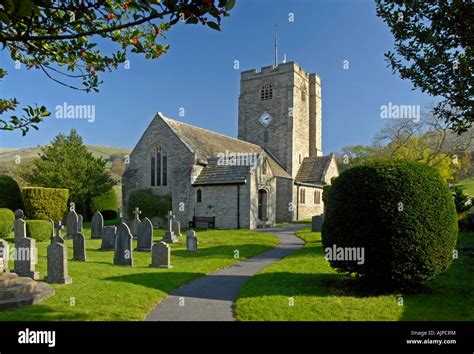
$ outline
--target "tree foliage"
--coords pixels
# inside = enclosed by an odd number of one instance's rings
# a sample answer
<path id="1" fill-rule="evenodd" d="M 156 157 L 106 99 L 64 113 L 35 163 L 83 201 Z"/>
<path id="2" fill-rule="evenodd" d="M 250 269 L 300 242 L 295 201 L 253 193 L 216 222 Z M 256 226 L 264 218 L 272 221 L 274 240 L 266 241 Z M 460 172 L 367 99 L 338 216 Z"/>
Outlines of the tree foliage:
<path id="1" fill-rule="evenodd" d="M 144 55 L 148 59 L 156 59 L 168 51 L 169 45 L 165 44 L 166 34 L 173 26 L 180 22 L 188 24 L 202 24 L 219 31 L 222 18 L 229 15 L 228 11 L 234 6 L 235 0 L 64 0 L 60 1 L 48 0 L 8 0 L 0 2 L 0 42 L 13 61 L 24 65 L 29 69 L 35 68 L 42 71 L 48 78 L 67 87 L 88 92 L 97 91 L 101 81 L 97 73 L 113 70 L 126 60 L 128 51 Z M 25 135 L 30 128 L 35 128 L 49 113 L 44 106 L 26 107 L 24 116 L 13 116 L 9 118 L 1 118 L 4 112 L 17 109 L 18 101 L 13 99 L 0 99 L 0 130 L 9 130 L 20 129 Z M 117 48 L 109 53 L 104 53 L 97 45 L 106 41 L 114 43 Z M 0 69 L 0 79 L 6 75 L 6 71 Z"/>
<path id="2" fill-rule="evenodd" d="M 408 79 L 413 83 L 414 87 L 433 96 L 442 98 L 434 109 L 434 113 L 453 125 L 450 127 L 460 134 L 468 130 L 474 121 L 474 53 L 473 49 L 474 37 L 474 2 L 465 0 L 440 1 L 394 0 L 376 0 L 377 15 L 388 25 L 395 39 L 395 53 L 390 51 L 385 54 L 387 60 L 394 73 L 398 72 L 402 79 Z"/>
<path id="3" fill-rule="evenodd" d="M 25 181 L 32 185 L 53 188 L 68 188 L 70 200 L 76 203 L 90 201 L 91 198 L 99 195 L 109 190 L 115 183 L 106 170 L 106 160 L 100 158 L 96 158 L 89 152 L 84 144 L 82 139 L 75 130 L 71 130 L 69 136 L 62 134 L 57 135 L 49 145 L 41 148 L 40 158 L 33 162 L 33 168 L 23 172 L 22 175 Z"/>

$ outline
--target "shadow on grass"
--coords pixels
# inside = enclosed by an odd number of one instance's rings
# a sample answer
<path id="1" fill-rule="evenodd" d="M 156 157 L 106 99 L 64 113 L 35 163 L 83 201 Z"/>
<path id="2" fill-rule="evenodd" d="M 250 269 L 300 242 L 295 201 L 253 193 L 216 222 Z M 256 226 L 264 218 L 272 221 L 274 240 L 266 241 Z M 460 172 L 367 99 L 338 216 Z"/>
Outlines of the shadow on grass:
<path id="1" fill-rule="evenodd" d="M 244 257 L 248 254 L 255 255 L 266 250 L 271 249 L 271 246 L 259 244 L 244 244 L 240 245 L 224 245 L 214 246 L 199 248 L 197 252 L 189 252 L 184 249 L 172 249 L 171 251 L 173 256 L 185 257 L 190 258 L 201 258 L 205 257 L 222 258 L 234 258 L 235 251 L 239 251 L 240 257 Z"/>
<path id="2" fill-rule="evenodd" d="M 46 304 L 39 303 L 39 304 L 5 310 L 0 312 L 0 322 L 5 321 L 83 321 L 90 320 L 90 318 L 87 314 L 83 314 L 75 312 L 72 307 L 66 311 L 61 311 L 56 308 L 45 305 Z"/>
<path id="3" fill-rule="evenodd" d="M 194 279 L 205 275 L 204 273 L 182 272 L 172 272 L 168 270 L 163 270 L 163 272 L 155 272 L 132 274 L 108 277 L 103 280 L 129 283 L 146 287 L 162 291 L 167 293 L 185 284 Z"/>

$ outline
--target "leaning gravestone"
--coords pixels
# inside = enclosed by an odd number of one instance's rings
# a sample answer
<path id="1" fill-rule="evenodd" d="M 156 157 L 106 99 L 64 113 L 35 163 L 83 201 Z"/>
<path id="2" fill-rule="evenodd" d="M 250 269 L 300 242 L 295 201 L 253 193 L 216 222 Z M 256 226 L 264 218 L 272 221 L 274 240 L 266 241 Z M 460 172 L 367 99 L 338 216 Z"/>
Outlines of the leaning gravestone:
<path id="1" fill-rule="evenodd" d="M 140 223 L 138 229 L 138 238 L 136 251 L 143 252 L 150 252 L 152 248 L 153 230 L 153 226 L 151 222 L 148 218 L 144 218 Z"/>
<path id="2" fill-rule="evenodd" d="M 101 246 L 99 250 L 104 251 L 110 251 L 115 249 L 116 235 L 117 231 L 117 227 L 113 226 L 106 226 L 103 228 L 102 235 L 102 241 Z"/>
<path id="3" fill-rule="evenodd" d="M 78 233 L 78 217 L 77 213 L 73 210 L 70 210 L 66 218 L 66 239 L 72 239 L 74 235 Z"/>
<path id="4" fill-rule="evenodd" d="M 312 217 L 312 232 L 321 232 L 322 228 L 322 225 L 324 221 L 324 215 L 318 215 Z"/>
<path id="5" fill-rule="evenodd" d="M 152 262 L 149 267 L 160 268 L 170 268 L 172 267 L 170 263 L 170 246 L 166 243 L 162 241 L 159 241 L 153 245 L 152 250 Z"/>
<path id="6" fill-rule="evenodd" d="M 187 251 L 192 252 L 197 252 L 198 248 L 198 241 L 196 236 L 196 232 L 194 230 L 190 230 L 186 232 L 186 243 Z"/>
<path id="7" fill-rule="evenodd" d="M 139 216 L 141 213 L 141 212 L 138 207 L 136 207 L 133 213 L 134 214 L 134 218 L 131 223 L 130 228 L 131 232 L 133 237 L 136 238 L 138 237 L 138 232 L 139 226 L 141 222 Z"/>
<path id="8" fill-rule="evenodd" d="M 14 271 L 21 277 L 29 277 L 35 280 L 39 279 L 39 272 L 35 271 L 35 267 L 36 261 L 35 257 L 36 247 L 36 242 L 34 239 L 25 237 L 15 238 L 15 248 Z"/>
<path id="9" fill-rule="evenodd" d="M 26 224 L 25 220 L 19 218 L 14 221 L 14 239 L 21 238 L 25 238 L 26 236 Z"/>
<path id="10" fill-rule="evenodd" d="M 78 232 L 82 233 L 83 231 L 83 216 L 80 214 L 78 214 Z"/>
<path id="11" fill-rule="evenodd" d="M 45 277 L 45 281 L 49 283 L 66 284 L 72 284 L 72 278 L 68 276 L 68 258 L 67 245 L 56 242 L 52 242 L 47 248 L 47 269 L 48 273 Z"/>
<path id="12" fill-rule="evenodd" d="M 124 222 L 118 226 L 116 240 L 114 256 L 114 265 L 120 265 L 133 266 L 132 243 L 132 236 L 129 228 Z"/>
<path id="13" fill-rule="evenodd" d="M 86 261 L 86 255 L 85 238 L 83 234 L 78 232 L 73 237 L 73 260 L 76 261 Z"/>
<path id="14" fill-rule="evenodd" d="M 166 216 L 167 220 L 168 218 L 167 226 L 167 230 L 162 240 L 163 241 L 167 243 L 173 243 L 178 242 L 178 239 L 173 231 L 172 227 L 173 215 L 171 211 L 170 210 Z"/>
<path id="15" fill-rule="evenodd" d="M 180 222 L 179 221 L 174 219 L 174 215 L 173 214 L 172 226 L 172 230 L 174 234 L 178 237 L 181 236 L 180 226 Z"/>
<path id="16" fill-rule="evenodd" d="M 24 214 L 23 210 L 19 209 L 18 209 L 14 212 L 15 218 L 16 219 L 24 219 Z"/>
<path id="17" fill-rule="evenodd" d="M 4 265 L 4 269 L 7 273 L 8 271 L 8 264 L 10 252 L 10 250 L 8 242 L 2 239 L 0 239 L 0 258 L 3 259 Z"/>
<path id="18" fill-rule="evenodd" d="M 92 218 L 91 227 L 91 238 L 94 239 L 101 239 L 104 226 L 104 220 L 102 214 L 98 211 L 96 211 L 93 216 Z"/>

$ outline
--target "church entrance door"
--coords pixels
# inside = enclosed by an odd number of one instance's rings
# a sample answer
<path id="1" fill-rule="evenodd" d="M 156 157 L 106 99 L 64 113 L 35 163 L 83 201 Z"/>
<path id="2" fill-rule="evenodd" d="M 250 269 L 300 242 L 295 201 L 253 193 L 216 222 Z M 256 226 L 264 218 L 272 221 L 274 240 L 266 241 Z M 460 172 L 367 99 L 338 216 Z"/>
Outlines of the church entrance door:
<path id="1" fill-rule="evenodd" d="M 268 198 L 268 194 L 266 190 L 262 189 L 258 191 L 258 216 L 259 220 L 263 221 L 267 221 L 267 212 Z"/>

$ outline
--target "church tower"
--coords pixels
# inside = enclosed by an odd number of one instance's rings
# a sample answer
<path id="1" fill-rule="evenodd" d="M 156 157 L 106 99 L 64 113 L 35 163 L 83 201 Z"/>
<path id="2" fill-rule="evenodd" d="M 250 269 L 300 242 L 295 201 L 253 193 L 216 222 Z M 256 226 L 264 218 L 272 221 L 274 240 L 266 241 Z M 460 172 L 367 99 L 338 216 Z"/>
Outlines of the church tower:
<path id="1" fill-rule="evenodd" d="M 274 66 L 263 67 L 260 72 L 253 70 L 241 72 L 238 121 L 238 138 L 262 146 L 281 163 L 288 173 L 294 178 L 302 162 L 305 157 L 322 156 L 321 126 L 322 118 L 321 80 L 317 74 L 307 74 L 296 62 L 288 62 Z"/>

